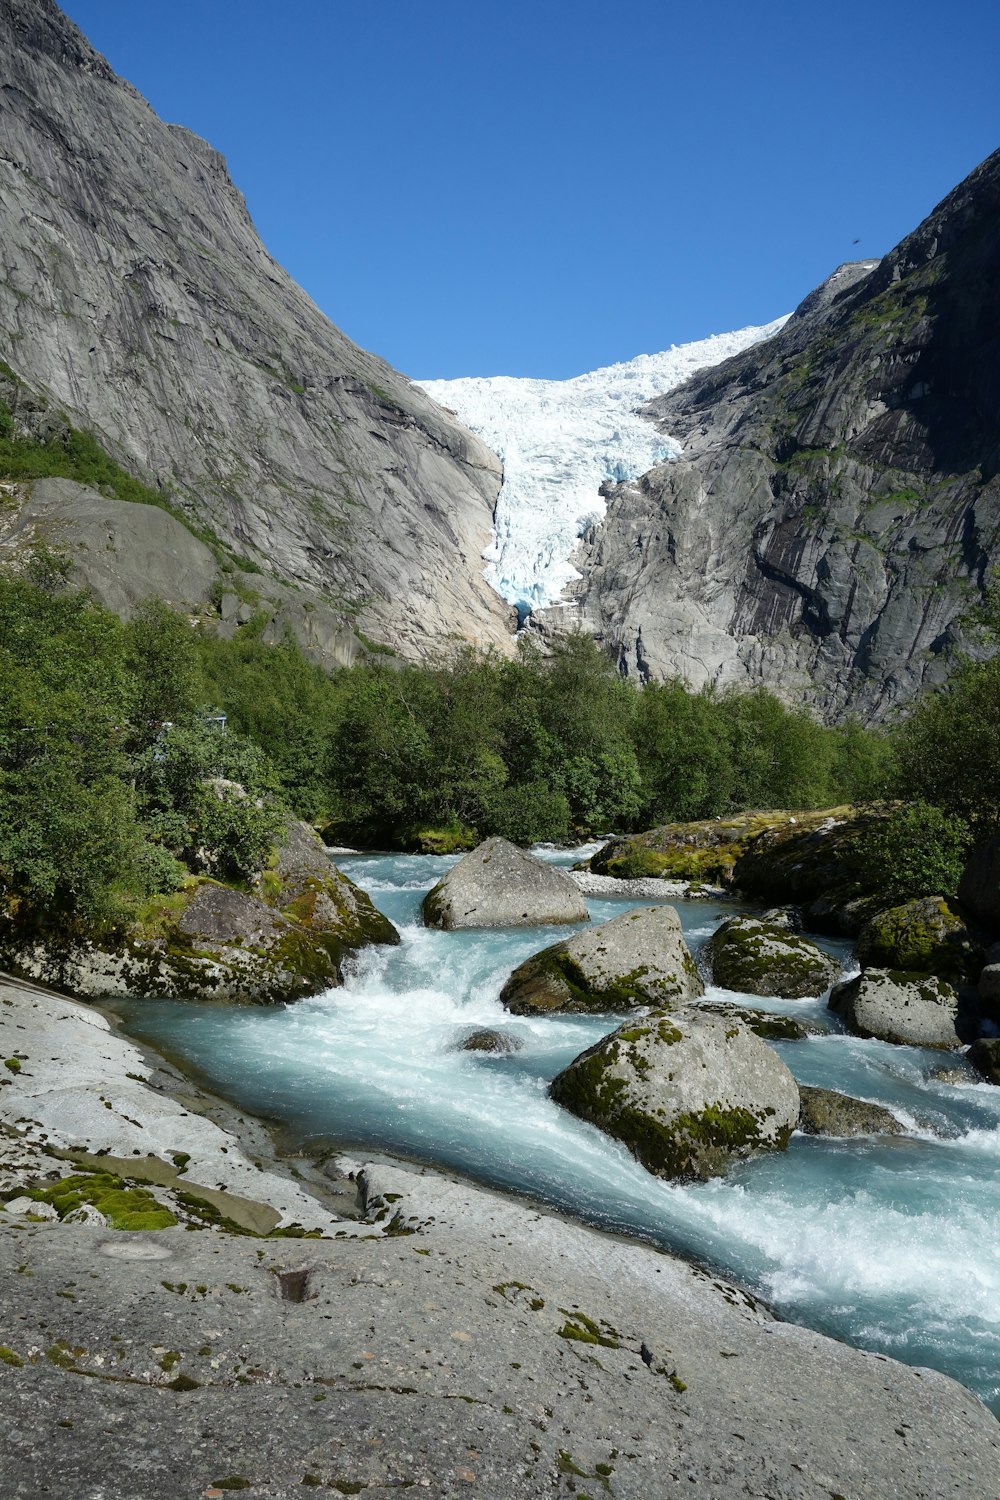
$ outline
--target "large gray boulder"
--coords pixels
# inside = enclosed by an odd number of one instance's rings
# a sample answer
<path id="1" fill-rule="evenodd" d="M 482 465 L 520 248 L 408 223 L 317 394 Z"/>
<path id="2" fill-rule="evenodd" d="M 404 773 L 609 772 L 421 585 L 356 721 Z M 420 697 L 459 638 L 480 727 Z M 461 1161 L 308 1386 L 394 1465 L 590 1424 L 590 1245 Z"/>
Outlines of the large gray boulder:
<path id="1" fill-rule="evenodd" d="M 822 994 L 841 974 L 840 964 L 811 941 L 793 933 L 785 926 L 750 917 L 735 917 L 723 922 L 706 945 L 704 953 L 716 984 L 733 991 L 771 997 L 797 998 Z"/>
<path id="2" fill-rule="evenodd" d="M 549 1091 L 554 1100 L 624 1143 L 650 1172 L 667 1179 L 706 1178 L 722 1174 L 731 1163 L 762 1149 L 784 1149 L 800 1115 L 799 1091 L 789 1069 L 772 1049 L 742 1025 L 690 1009 L 680 1012 L 657 1011 L 641 1021 L 631 1021 L 583 1053 L 554 1079 Z"/>
<path id="3" fill-rule="evenodd" d="M 932 975 L 892 970 L 870 969 L 853 979 L 835 986 L 828 1004 L 843 1020 L 848 1029 L 858 1035 L 898 1044 L 955 1050 L 963 1044 L 957 1031 L 958 995 L 950 984 Z"/>
<path id="4" fill-rule="evenodd" d="M 637 909 L 581 932 L 530 957 L 515 969 L 501 991 L 500 1000 L 515 1015 L 543 1012 L 619 1011 L 652 1004 L 661 1006 L 688 1000 L 703 993 L 704 985 L 685 942 L 677 912 L 670 905 Z"/>
<path id="5" fill-rule="evenodd" d="M 588 920 L 587 908 L 578 886 L 566 872 L 538 859 L 503 838 L 492 837 L 463 857 L 426 895 L 422 909 L 425 925 L 446 930 L 573 923 Z"/>

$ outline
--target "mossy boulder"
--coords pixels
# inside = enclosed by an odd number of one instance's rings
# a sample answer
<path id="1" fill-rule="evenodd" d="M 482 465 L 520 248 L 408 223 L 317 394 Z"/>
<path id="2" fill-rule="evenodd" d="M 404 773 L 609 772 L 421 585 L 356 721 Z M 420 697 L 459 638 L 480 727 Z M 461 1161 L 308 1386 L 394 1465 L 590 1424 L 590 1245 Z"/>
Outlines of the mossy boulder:
<path id="1" fill-rule="evenodd" d="M 628 879 L 656 877 L 724 885 L 731 877 L 736 860 L 749 841 L 776 821 L 787 821 L 788 814 L 763 812 L 736 817 L 667 824 L 637 835 L 613 839 L 592 856 L 588 867 L 593 873 Z"/>
<path id="2" fill-rule="evenodd" d="M 633 910 L 546 948 L 519 965 L 503 987 L 499 1000 L 515 1015 L 550 1012 L 615 1012 L 642 1006 L 678 1004 L 703 993 L 704 985 L 684 940 L 679 918 L 673 906 L 656 906 Z"/>
<path id="3" fill-rule="evenodd" d="M 831 993 L 829 1004 L 854 1034 L 902 1045 L 911 1045 L 941 1049 L 956 1049 L 963 1044 L 958 1031 L 959 1017 L 958 994 L 950 984 L 934 975 L 882 969 L 869 969 L 853 979 L 837 985 Z"/>
<path id="4" fill-rule="evenodd" d="M 810 928 L 835 935 L 856 936 L 882 903 L 871 895 L 862 878 L 861 856 L 864 837 L 872 827 L 890 815 L 885 809 L 842 807 L 784 816 L 747 841 L 733 869 L 732 885 L 749 898 L 770 903 L 792 903 L 803 908 Z"/>
<path id="5" fill-rule="evenodd" d="M 310 932 L 335 938 L 344 949 L 354 949 L 371 944 L 399 944 L 400 938 L 395 926 L 374 906 L 371 898 L 334 865 L 319 835 L 306 823 L 292 819 L 286 825 L 257 884 L 257 894 L 270 905 Z"/>
<path id="6" fill-rule="evenodd" d="M 709 964 L 714 982 L 721 987 L 741 993 L 786 998 L 798 998 L 822 994 L 841 974 L 840 964 L 811 941 L 795 934 L 786 927 L 751 917 L 733 917 L 724 922 L 711 937 L 704 950 L 705 961 Z"/>
<path id="7" fill-rule="evenodd" d="M 791 1073 L 773 1050 L 742 1025 L 691 1008 L 680 1012 L 657 1010 L 643 1019 L 629 1022 L 575 1059 L 549 1086 L 552 1099 L 624 1143 L 651 1173 L 669 1179 L 707 1178 L 723 1174 L 731 1164 L 760 1150 L 784 1149 L 799 1117 L 799 1092 Z"/>
<path id="8" fill-rule="evenodd" d="M 588 911 L 578 886 L 566 872 L 539 859 L 502 838 L 490 838 L 462 858 L 426 895 L 422 908 L 425 925 L 448 930 L 575 923 L 588 920 Z"/>
<path id="9" fill-rule="evenodd" d="M 942 897 L 926 897 L 896 906 L 873 917 L 863 930 L 857 943 L 857 957 L 863 968 L 880 968 L 937 974 L 945 978 L 956 980 L 977 977 L 983 965 L 985 952 L 960 915 Z"/>
<path id="10" fill-rule="evenodd" d="M 799 1084 L 801 1110 L 798 1127 L 805 1133 L 822 1136 L 849 1137 L 865 1135 L 897 1135 L 902 1133 L 902 1127 L 890 1110 L 880 1105 L 860 1100 L 833 1090 Z"/>
<path id="11" fill-rule="evenodd" d="M 192 880 L 182 891 L 151 901 L 128 929 L 90 934 L 79 932 L 49 936 L 7 934 L 0 948 L 0 960 L 15 975 L 82 998 L 170 998 L 258 1004 L 280 1003 L 313 994 L 340 984 L 341 941 L 332 934 L 313 932 L 248 893 L 206 879 Z"/>
<path id="12" fill-rule="evenodd" d="M 480 840 L 475 829 L 465 825 L 458 825 L 439 828 L 420 826 L 405 829 L 398 837 L 399 846 L 406 852 L 434 855 L 446 855 L 471 851 Z"/>

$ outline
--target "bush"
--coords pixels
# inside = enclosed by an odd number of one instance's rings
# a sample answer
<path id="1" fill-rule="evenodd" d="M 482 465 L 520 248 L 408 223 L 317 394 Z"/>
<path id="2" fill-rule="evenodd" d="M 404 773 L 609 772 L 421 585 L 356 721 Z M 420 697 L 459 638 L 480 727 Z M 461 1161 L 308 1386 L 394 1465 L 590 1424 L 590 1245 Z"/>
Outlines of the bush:
<path id="1" fill-rule="evenodd" d="M 953 897 L 957 891 L 972 838 L 970 827 L 965 820 L 924 802 L 918 801 L 898 808 L 885 819 L 874 822 L 859 840 L 856 857 L 857 878 L 865 891 L 884 898 L 888 906 L 926 896 Z"/>

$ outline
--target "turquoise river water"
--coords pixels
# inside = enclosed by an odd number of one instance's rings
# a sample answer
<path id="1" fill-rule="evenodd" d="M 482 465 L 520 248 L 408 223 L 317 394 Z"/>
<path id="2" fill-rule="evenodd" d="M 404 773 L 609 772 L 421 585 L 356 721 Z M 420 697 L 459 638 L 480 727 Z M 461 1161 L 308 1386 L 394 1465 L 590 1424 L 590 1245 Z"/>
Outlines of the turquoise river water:
<path id="1" fill-rule="evenodd" d="M 905 1128 L 902 1136 L 839 1141 L 794 1135 L 787 1152 L 759 1158 L 708 1184 L 672 1185 L 647 1175 L 624 1148 L 548 1100 L 547 1083 L 568 1061 L 620 1022 L 620 1017 L 511 1018 L 497 1002 L 501 985 L 517 963 L 571 928 L 437 933 L 420 925 L 420 900 L 453 858 L 360 854 L 337 860 L 401 930 L 401 947 L 368 950 L 343 988 L 277 1008 L 226 1008 L 149 1000 L 129 1006 L 122 1017 L 129 1031 L 193 1063 L 217 1090 L 243 1107 L 279 1121 L 299 1144 L 334 1140 L 353 1150 L 395 1154 L 452 1169 L 489 1185 L 517 1191 L 602 1227 L 642 1237 L 719 1269 L 768 1300 L 782 1315 L 868 1349 L 951 1373 L 1000 1411 L 1000 1089 L 977 1081 L 937 1082 L 933 1073 L 962 1058 L 849 1037 L 826 1006 L 826 999 L 750 1002 L 820 1022 L 827 1034 L 776 1046 L 798 1079 L 888 1105 Z M 455 1048 L 469 1029 L 501 1025 L 524 1043 L 521 1052 L 496 1057 Z M 727 908 L 706 902 L 679 902 L 689 947 L 696 953 Z M 588 902 L 593 920 L 604 920 L 642 902 L 597 898 Z M 571 864 L 580 852 L 538 851 L 555 862 Z M 849 947 L 826 942 L 849 968 Z M 710 987 L 706 998 L 732 997 Z"/>

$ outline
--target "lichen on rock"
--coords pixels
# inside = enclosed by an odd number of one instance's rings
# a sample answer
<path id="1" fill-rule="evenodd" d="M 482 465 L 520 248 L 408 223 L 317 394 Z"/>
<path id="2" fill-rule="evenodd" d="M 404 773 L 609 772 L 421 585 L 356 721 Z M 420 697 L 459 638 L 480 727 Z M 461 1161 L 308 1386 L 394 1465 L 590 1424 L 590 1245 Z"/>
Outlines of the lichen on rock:
<path id="1" fill-rule="evenodd" d="M 958 994 L 950 984 L 934 975 L 882 969 L 868 969 L 855 978 L 835 986 L 828 1004 L 842 1019 L 849 1030 L 858 1035 L 898 1044 L 943 1049 L 956 1049 L 963 1043 L 957 1029 L 959 1023 Z"/>

